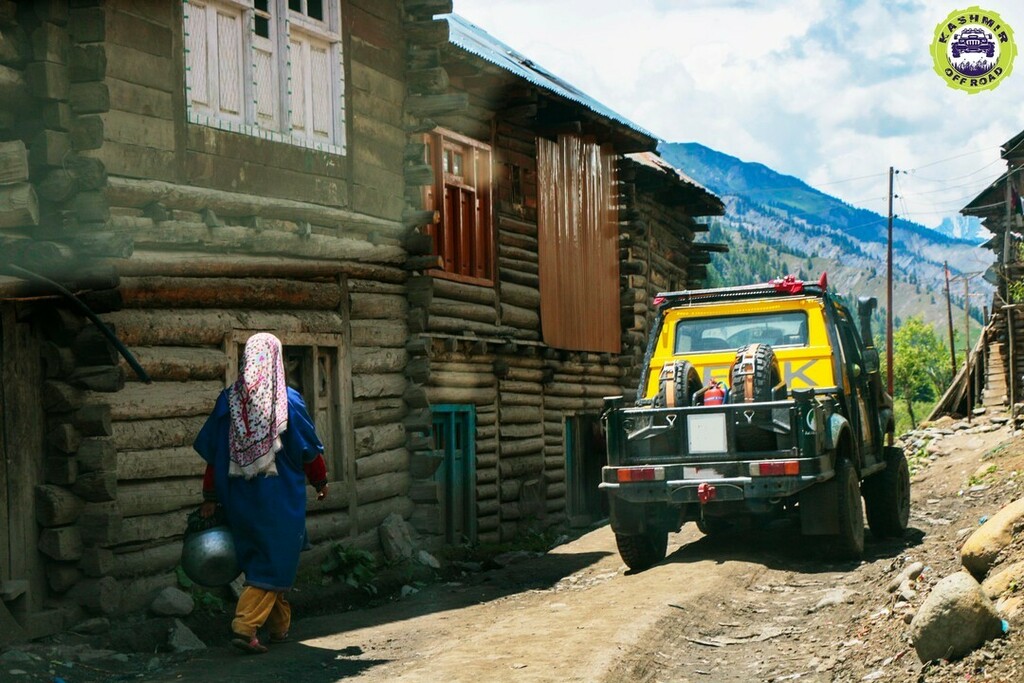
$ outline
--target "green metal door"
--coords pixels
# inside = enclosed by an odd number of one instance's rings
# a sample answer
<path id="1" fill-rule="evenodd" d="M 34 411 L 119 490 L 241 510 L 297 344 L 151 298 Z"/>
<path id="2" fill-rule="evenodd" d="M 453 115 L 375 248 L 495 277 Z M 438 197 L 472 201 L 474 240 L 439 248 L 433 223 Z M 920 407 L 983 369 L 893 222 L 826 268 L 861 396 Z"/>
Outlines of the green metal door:
<path id="1" fill-rule="evenodd" d="M 434 444 L 435 450 L 443 455 L 443 462 L 433 476 L 438 485 L 442 522 L 446 543 L 453 544 L 476 541 L 475 485 L 475 407 L 471 405 L 432 405 Z"/>

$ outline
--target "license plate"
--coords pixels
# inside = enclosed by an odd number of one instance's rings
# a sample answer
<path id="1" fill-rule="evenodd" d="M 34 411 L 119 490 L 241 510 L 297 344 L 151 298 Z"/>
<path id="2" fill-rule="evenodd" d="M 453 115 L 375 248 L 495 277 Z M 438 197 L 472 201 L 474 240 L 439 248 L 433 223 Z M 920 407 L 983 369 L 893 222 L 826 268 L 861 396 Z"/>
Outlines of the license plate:
<path id="1" fill-rule="evenodd" d="M 696 454 L 717 453 L 727 452 L 726 417 L 725 413 L 710 413 L 708 414 L 695 414 L 687 416 L 687 430 L 688 452 Z"/>

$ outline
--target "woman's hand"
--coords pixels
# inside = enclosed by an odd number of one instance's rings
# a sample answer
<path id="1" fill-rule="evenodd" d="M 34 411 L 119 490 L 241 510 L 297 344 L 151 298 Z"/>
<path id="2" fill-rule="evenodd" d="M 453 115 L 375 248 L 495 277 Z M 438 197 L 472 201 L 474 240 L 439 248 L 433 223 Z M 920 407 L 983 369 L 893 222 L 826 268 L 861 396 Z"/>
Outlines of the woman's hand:
<path id="1" fill-rule="evenodd" d="M 328 494 L 328 484 L 324 484 L 324 485 L 317 493 L 317 500 L 320 501 L 324 500 Z"/>
<path id="2" fill-rule="evenodd" d="M 212 501 L 204 501 L 201 505 L 199 510 L 201 518 L 207 518 L 211 517 L 215 513 L 216 507 L 216 502 Z"/>

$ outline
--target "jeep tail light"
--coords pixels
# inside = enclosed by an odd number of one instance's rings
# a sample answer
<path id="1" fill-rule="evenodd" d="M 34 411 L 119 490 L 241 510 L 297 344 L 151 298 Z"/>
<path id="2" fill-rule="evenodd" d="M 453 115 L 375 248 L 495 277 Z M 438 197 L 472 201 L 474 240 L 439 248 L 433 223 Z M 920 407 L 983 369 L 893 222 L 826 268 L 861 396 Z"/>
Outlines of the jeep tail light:
<path id="1" fill-rule="evenodd" d="M 770 461 L 750 463 L 750 472 L 751 476 L 774 476 L 799 475 L 799 461 L 793 460 L 785 460 L 783 461 Z"/>
<path id="2" fill-rule="evenodd" d="M 626 482 L 657 481 L 664 480 L 664 468 L 660 467 L 635 467 L 631 468 L 621 468 L 617 470 L 617 479 L 619 483 Z"/>

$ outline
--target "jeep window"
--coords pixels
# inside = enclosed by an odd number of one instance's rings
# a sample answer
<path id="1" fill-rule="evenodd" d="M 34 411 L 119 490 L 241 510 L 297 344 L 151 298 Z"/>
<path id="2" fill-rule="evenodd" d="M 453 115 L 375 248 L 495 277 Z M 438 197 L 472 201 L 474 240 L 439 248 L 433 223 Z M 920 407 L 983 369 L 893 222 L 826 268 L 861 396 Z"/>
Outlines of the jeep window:
<path id="1" fill-rule="evenodd" d="M 808 344 L 807 315 L 804 311 L 788 311 L 784 312 L 678 320 L 675 330 L 674 355 L 731 350 L 752 343 L 766 343 L 776 347 L 795 346 L 804 346 Z"/>

